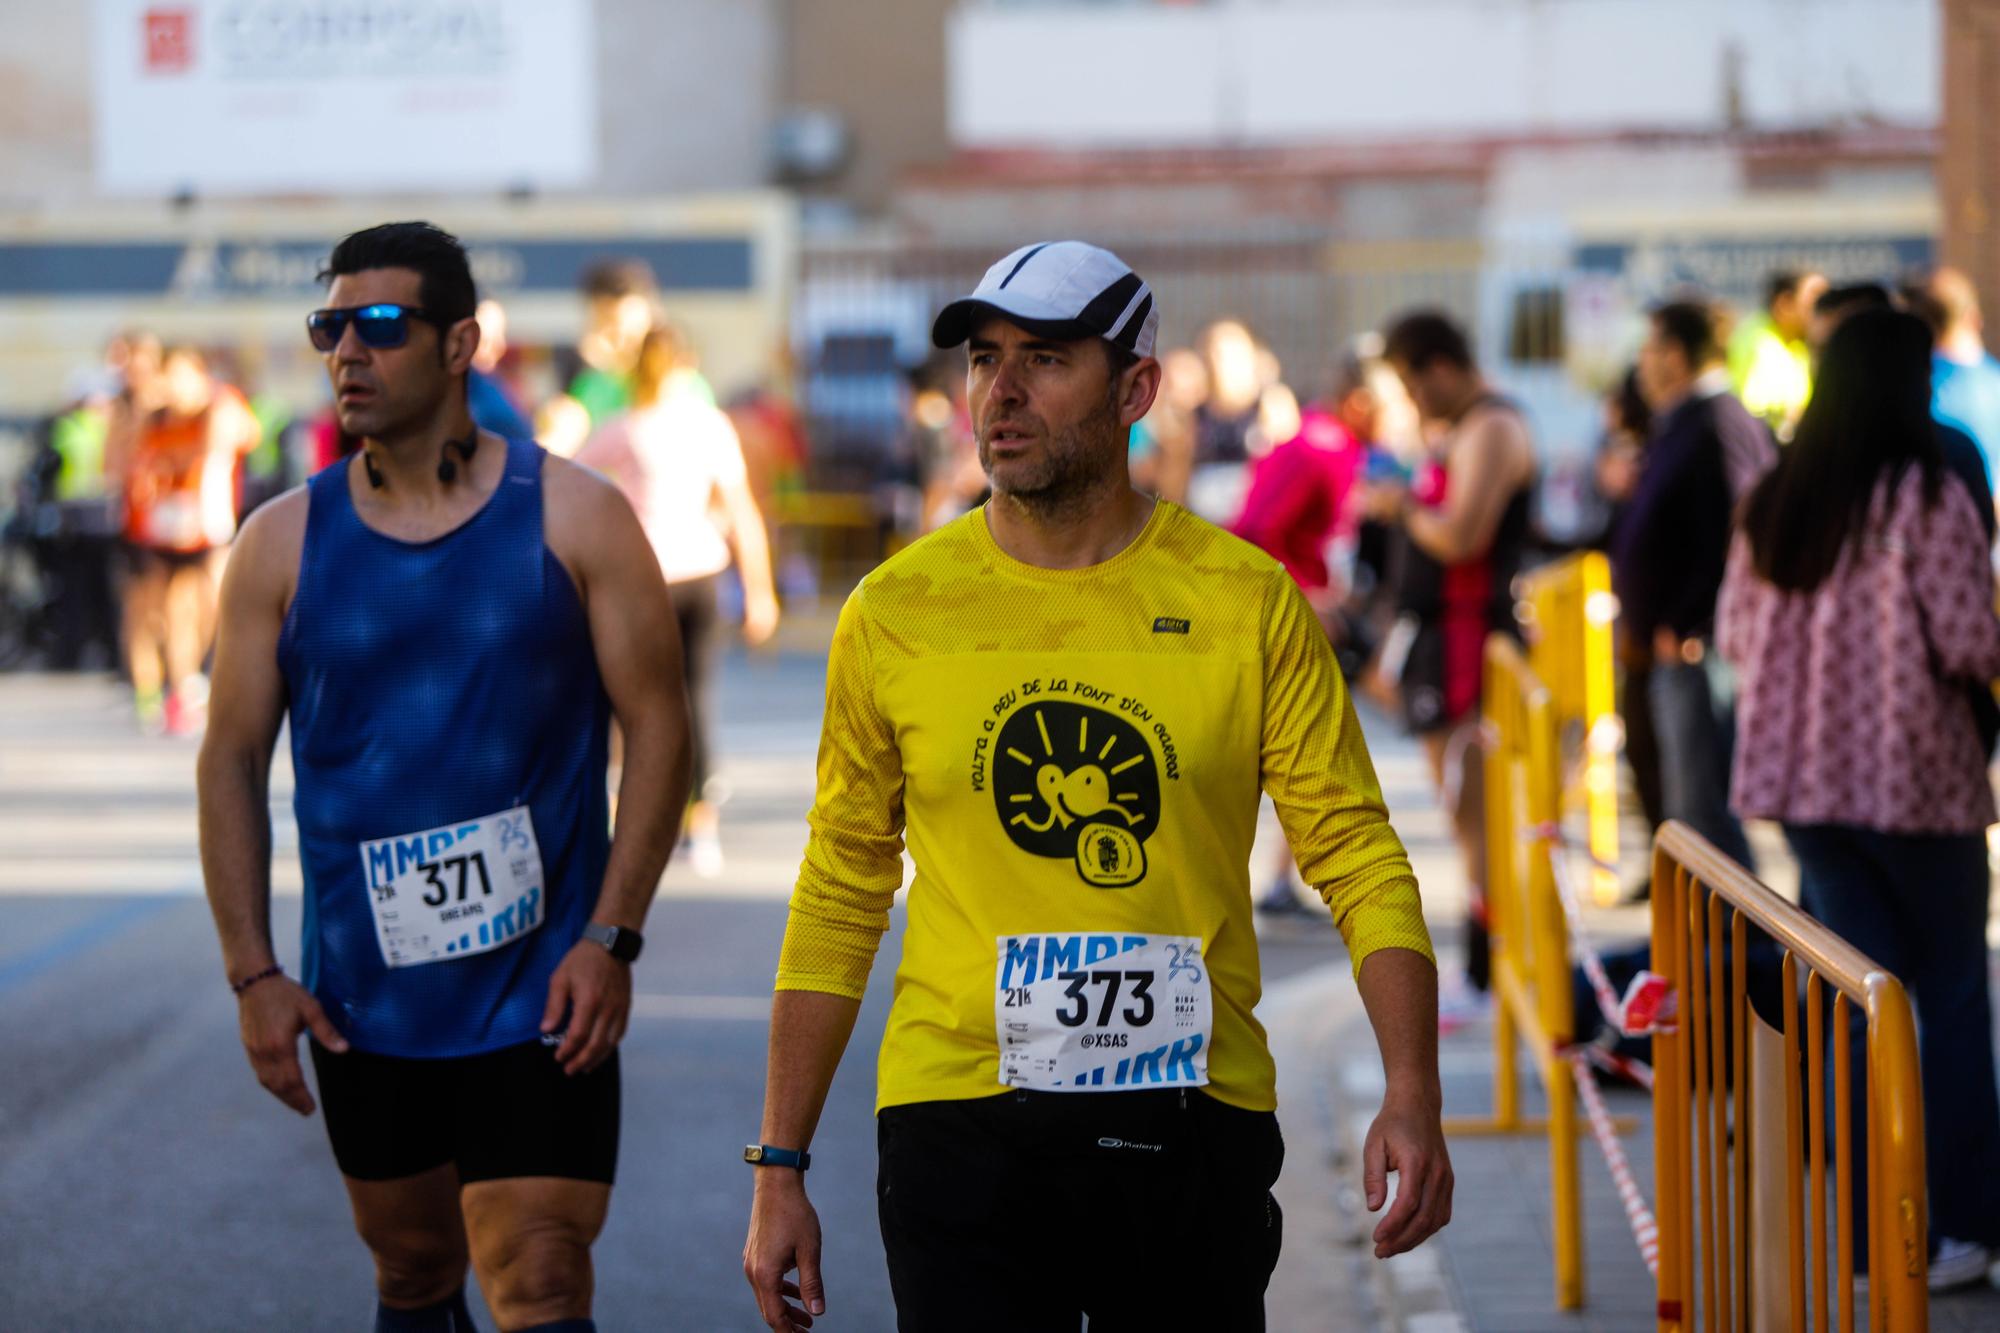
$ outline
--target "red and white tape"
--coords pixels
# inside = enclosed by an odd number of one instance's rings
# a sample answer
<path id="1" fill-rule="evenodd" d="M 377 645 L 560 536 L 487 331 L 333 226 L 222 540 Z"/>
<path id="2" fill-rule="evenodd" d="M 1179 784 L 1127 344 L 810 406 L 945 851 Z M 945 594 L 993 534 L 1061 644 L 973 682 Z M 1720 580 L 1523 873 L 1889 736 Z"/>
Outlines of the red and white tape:
<path id="1" fill-rule="evenodd" d="M 1650 1273 L 1657 1277 L 1659 1236 L 1656 1218 L 1644 1200 L 1591 1070 L 1591 1059 L 1581 1047 L 1568 1051 L 1578 1090 L 1592 1133 L 1604 1155 L 1640 1254 Z"/>
<path id="2" fill-rule="evenodd" d="M 1529 833 L 1549 845 L 1551 872 L 1563 910 L 1572 948 L 1594 993 L 1603 1018 L 1624 1036 L 1644 1036 L 1660 1031 L 1671 1031 L 1676 1008 L 1674 994 L 1665 979 L 1646 969 L 1635 976 L 1621 999 L 1612 985 L 1600 957 L 1583 928 L 1580 896 L 1574 879 L 1570 853 L 1579 849 L 1555 824 L 1531 826 Z M 1584 859 L 1602 869 L 1607 864 L 1585 853 Z"/>

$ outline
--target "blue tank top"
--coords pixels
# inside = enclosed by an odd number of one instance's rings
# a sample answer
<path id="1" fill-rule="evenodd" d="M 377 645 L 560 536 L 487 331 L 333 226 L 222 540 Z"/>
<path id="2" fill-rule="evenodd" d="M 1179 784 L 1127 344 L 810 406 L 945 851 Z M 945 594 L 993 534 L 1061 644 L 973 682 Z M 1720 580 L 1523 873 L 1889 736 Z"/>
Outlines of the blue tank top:
<path id="1" fill-rule="evenodd" d="M 550 975 L 590 918 L 608 859 L 607 746 L 609 712 L 579 593 L 543 538 L 542 450 L 531 441 L 512 440 L 501 484 L 481 511 L 452 532 L 423 543 L 402 542 L 367 527 L 354 510 L 345 466 L 328 467 L 309 482 L 309 515 L 296 591 L 277 648 L 287 691 L 305 897 L 302 980 L 357 1049 L 400 1057 L 447 1059 L 537 1039 Z"/>

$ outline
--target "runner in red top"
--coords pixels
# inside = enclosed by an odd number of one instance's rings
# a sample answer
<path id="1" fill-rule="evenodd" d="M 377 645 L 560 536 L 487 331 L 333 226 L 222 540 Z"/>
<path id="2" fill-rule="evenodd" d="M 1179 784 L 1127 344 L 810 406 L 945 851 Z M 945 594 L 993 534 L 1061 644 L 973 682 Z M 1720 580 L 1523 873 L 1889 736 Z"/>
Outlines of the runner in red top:
<path id="1" fill-rule="evenodd" d="M 1367 383 L 1367 369 L 1360 357 L 1350 354 L 1341 359 L 1329 398 L 1304 410 L 1299 433 L 1256 461 L 1241 513 L 1229 530 L 1278 559 L 1303 590 L 1324 624 L 1333 625 L 1337 609 L 1349 591 L 1349 567 L 1360 515 L 1348 501 L 1356 479 L 1362 475 L 1378 427 L 1379 403 Z M 1255 904 L 1261 913 L 1307 915 L 1312 911 L 1299 895 L 1293 856 L 1288 846 L 1280 849 L 1272 882 Z"/>

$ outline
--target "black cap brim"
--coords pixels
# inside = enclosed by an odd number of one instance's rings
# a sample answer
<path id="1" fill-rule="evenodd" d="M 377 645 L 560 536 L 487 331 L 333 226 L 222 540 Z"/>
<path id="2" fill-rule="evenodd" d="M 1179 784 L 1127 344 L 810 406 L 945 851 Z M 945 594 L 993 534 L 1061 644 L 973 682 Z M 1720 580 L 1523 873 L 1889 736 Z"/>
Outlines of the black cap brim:
<path id="1" fill-rule="evenodd" d="M 988 318 L 1000 318 L 1039 337 L 1059 341 L 1074 341 L 1105 336 L 1104 331 L 1076 319 L 1049 319 L 1023 315 L 983 299 L 962 298 L 946 305 L 937 316 L 931 334 L 934 346 L 943 349 L 955 347 L 968 341 L 975 329 Z"/>

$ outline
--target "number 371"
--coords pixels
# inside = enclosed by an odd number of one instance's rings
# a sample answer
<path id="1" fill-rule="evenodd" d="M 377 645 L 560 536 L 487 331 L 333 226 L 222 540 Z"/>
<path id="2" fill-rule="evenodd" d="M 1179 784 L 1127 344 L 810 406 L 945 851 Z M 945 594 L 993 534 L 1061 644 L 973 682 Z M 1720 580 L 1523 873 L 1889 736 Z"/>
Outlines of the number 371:
<path id="1" fill-rule="evenodd" d="M 476 868 L 480 888 L 484 895 L 491 896 L 492 888 L 483 852 L 474 852 L 467 856 L 446 857 L 440 861 L 419 863 L 417 868 L 422 871 L 429 886 L 422 899 L 427 906 L 438 907 L 451 900 L 451 891 L 443 877 L 444 872 L 457 868 L 456 901 L 463 902 L 468 898 L 469 871 Z"/>

